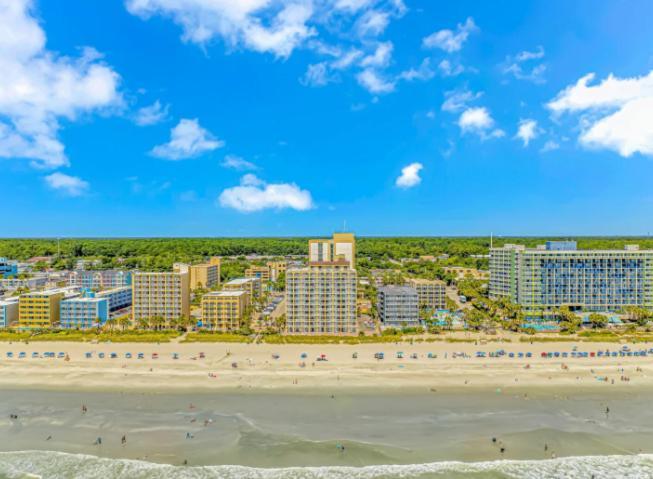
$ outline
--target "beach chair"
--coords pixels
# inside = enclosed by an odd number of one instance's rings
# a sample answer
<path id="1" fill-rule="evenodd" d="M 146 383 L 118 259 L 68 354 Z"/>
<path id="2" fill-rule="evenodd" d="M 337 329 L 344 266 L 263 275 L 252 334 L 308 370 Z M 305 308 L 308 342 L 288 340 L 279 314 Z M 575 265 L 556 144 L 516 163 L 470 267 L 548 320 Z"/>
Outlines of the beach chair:
<path id="1" fill-rule="evenodd" d="M 101 352 L 98 355 L 98 356 L 100 359 L 104 359 L 105 357 L 105 353 Z"/>
<path id="2" fill-rule="evenodd" d="M 158 353 L 152 353 L 152 359 L 158 359 L 159 355 L 158 357 Z"/>
<path id="3" fill-rule="evenodd" d="M 522 352 L 518 352 L 518 358 L 522 358 L 524 357 L 524 353 Z"/>
<path id="4" fill-rule="evenodd" d="M 278 360 L 280 357 L 280 355 L 278 354 L 272 354 L 272 358 L 276 360 Z"/>
<path id="5" fill-rule="evenodd" d="M 113 352 L 110 354 L 110 358 L 112 359 L 116 359 L 118 357 L 117 353 Z"/>
<path id="6" fill-rule="evenodd" d="M 37 352 L 33 352 L 32 355 L 31 355 L 33 359 L 39 358 L 39 353 Z"/>
<path id="7" fill-rule="evenodd" d="M 526 355 L 527 358 L 531 358 L 532 357 L 532 353 L 531 352 L 527 352 Z"/>
<path id="8" fill-rule="evenodd" d="M 397 352 L 396 354 L 396 358 L 399 359 L 403 359 L 404 353 L 402 352 Z"/>
<path id="9" fill-rule="evenodd" d="M 305 359 L 307 358 L 307 353 L 303 352 L 305 353 L 301 353 L 300 355 L 300 358 Z"/>
<path id="10" fill-rule="evenodd" d="M 432 352 L 430 352 L 427 354 L 427 358 L 432 359 L 434 358 L 434 356 Z"/>
<path id="11" fill-rule="evenodd" d="M 205 359 L 205 354 L 204 352 L 200 352 L 199 354 L 199 358 L 201 359 Z"/>
<path id="12" fill-rule="evenodd" d="M 87 352 L 86 351 L 85 356 L 87 359 L 91 359 L 92 358 L 92 354 L 91 352 Z"/>
<path id="13" fill-rule="evenodd" d="M 144 353 L 140 352 L 139 352 L 137 356 L 138 359 L 144 359 Z"/>
<path id="14" fill-rule="evenodd" d="M 508 358 L 514 358 L 514 353 L 512 352 L 510 352 L 508 356 L 510 357 Z"/>
<path id="15" fill-rule="evenodd" d="M 125 358 L 128 359 L 132 359 L 132 354 L 129 352 L 128 351 L 125 355 Z"/>
<path id="16" fill-rule="evenodd" d="M 178 360 L 179 358 L 179 354 L 177 353 L 173 353 L 172 357 L 174 360 Z"/>
<path id="17" fill-rule="evenodd" d="M 563 358 L 567 358 L 568 357 L 568 353 L 567 352 L 563 352 L 562 355 Z"/>
<path id="18" fill-rule="evenodd" d="M 20 358 L 18 359 L 22 359 L 26 358 L 26 353 L 24 352 L 20 352 L 18 356 Z"/>
<path id="19" fill-rule="evenodd" d="M 594 358 L 595 356 L 595 352 L 590 352 L 590 357 Z"/>
<path id="20" fill-rule="evenodd" d="M 6 355 L 7 358 L 13 358 L 13 352 L 7 352 Z"/>
<path id="21" fill-rule="evenodd" d="M 59 352 L 57 356 L 57 357 L 61 359 L 65 357 L 65 353 L 63 352 Z"/>
<path id="22" fill-rule="evenodd" d="M 410 359 L 418 359 L 418 357 L 417 353 L 412 353 L 410 357 L 412 358 Z"/>
<path id="23" fill-rule="evenodd" d="M 358 353 L 356 352 L 355 351 L 352 355 L 352 359 L 358 359 Z"/>
<path id="24" fill-rule="evenodd" d="M 560 354 L 559 352 L 555 352 L 553 353 L 554 357 L 558 358 L 559 356 L 560 358 Z"/>

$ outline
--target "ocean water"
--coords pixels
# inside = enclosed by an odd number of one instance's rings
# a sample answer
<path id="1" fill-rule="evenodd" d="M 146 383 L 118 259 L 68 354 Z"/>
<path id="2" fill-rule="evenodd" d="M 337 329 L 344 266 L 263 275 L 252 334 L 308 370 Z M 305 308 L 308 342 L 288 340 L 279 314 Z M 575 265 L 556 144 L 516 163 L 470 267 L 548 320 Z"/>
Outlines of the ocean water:
<path id="1" fill-rule="evenodd" d="M 144 478 L 344 478 L 653 478 L 653 391 L 632 389 L 618 393 L 584 393 L 580 391 L 514 391 L 509 394 L 474 390 L 442 393 L 407 391 L 345 392 L 267 392 L 159 394 L 145 393 L 36 391 L 26 390 L 0 391 L 0 479 L 9 478 Z"/>
<path id="2" fill-rule="evenodd" d="M 453 461 L 400 465 L 379 465 L 359 467 L 332 466 L 314 467 L 256 468 L 232 465 L 200 466 L 175 466 L 134 460 L 101 458 L 87 455 L 37 451 L 0 453 L 0 479 L 73 478 L 111 479 L 119 478 L 146 479 L 178 478 L 183 479 L 345 479 L 446 478 L 522 478 L 526 479 L 569 478 L 609 478 L 641 479 L 653 477 L 653 455 L 568 457 L 544 460 L 504 460 L 466 463 Z"/>

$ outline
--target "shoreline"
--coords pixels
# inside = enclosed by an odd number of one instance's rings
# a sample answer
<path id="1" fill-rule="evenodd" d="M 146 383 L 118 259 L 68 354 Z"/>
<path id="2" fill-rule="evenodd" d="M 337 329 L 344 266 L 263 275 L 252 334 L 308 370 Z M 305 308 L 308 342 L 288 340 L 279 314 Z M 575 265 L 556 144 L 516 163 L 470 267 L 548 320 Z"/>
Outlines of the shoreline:
<path id="1" fill-rule="evenodd" d="M 427 391 L 486 389 L 514 390 L 559 388 L 604 391 L 653 388 L 653 356 L 637 357 L 540 358 L 541 351 L 571 352 L 575 346 L 579 352 L 617 350 L 614 343 L 511 343 L 475 345 L 468 343 L 321 345 L 283 345 L 224 343 L 135 343 L 87 344 L 63 343 L 0 343 L 0 386 L 4 388 L 63 390 L 154 391 L 204 391 L 289 390 L 298 392 L 308 390 L 402 390 Z M 476 358 L 476 351 L 491 352 L 501 349 L 516 357 Z M 46 351 L 67 353 L 71 360 L 31 357 L 35 351 L 40 355 Z M 649 349 L 641 344 L 631 344 L 631 350 Z M 385 360 L 374 359 L 375 352 L 385 352 Z M 517 354 L 532 353 L 532 358 L 517 358 Z M 323 353 L 329 361 L 317 361 Z M 13 352 L 14 359 L 6 359 L 9 351 Z M 19 352 L 25 352 L 26 358 L 18 359 Z M 136 359 L 139 352 L 144 354 L 144 359 Z M 397 357 L 398 352 L 404 352 L 403 360 Z M 152 353 L 158 353 L 159 359 L 152 359 Z M 110 353 L 116 353 L 117 358 L 111 360 Z M 86 358 L 86 352 L 92 352 L 92 358 Z M 175 352 L 180 359 L 172 359 Z M 131 359 L 124 358 L 129 351 Z"/>

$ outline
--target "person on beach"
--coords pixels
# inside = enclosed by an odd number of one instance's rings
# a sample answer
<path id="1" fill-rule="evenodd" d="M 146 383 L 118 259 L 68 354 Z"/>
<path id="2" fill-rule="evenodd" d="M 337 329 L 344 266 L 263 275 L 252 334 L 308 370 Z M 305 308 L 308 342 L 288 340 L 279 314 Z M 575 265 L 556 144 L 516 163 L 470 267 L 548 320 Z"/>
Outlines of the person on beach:
<path id="1" fill-rule="evenodd" d="M 126 435 L 123 435 L 121 441 L 122 445 L 125 445 L 127 441 L 126 439 Z"/>
<path id="2" fill-rule="evenodd" d="M 95 445 L 101 445 L 102 443 L 102 438 L 100 437 L 98 437 L 95 442 Z"/>
<path id="3" fill-rule="evenodd" d="M 82 412 L 84 415 L 87 411 L 87 409 L 86 405 L 82 405 Z"/>

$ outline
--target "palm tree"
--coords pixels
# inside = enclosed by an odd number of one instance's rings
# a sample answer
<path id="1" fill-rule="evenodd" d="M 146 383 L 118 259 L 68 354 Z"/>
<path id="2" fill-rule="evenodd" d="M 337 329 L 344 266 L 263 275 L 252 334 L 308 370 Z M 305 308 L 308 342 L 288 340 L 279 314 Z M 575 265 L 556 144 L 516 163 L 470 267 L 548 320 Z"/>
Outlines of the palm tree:
<path id="1" fill-rule="evenodd" d="M 113 319 L 109 319 L 105 322 L 105 326 L 110 330 L 108 331 L 113 332 L 114 328 L 116 327 L 117 323 L 116 319 L 112 318 Z"/>
<path id="2" fill-rule="evenodd" d="M 118 319 L 118 323 L 121 328 L 123 332 L 130 326 L 131 322 L 128 316 L 123 316 Z"/>
<path id="3" fill-rule="evenodd" d="M 149 329 L 150 325 L 148 320 L 144 318 L 139 318 L 137 321 L 137 325 L 138 329 Z"/>

